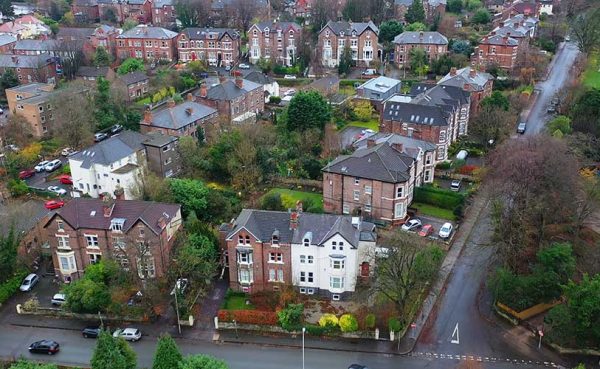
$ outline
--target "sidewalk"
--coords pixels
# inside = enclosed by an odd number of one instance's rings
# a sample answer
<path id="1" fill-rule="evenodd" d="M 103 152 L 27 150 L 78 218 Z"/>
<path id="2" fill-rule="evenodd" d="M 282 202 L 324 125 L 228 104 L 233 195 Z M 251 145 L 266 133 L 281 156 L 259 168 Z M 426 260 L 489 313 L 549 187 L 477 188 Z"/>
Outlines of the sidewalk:
<path id="1" fill-rule="evenodd" d="M 413 329 L 409 328 L 405 335 L 401 338 L 398 350 L 398 354 L 408 354 L 413 350 L 417 340 L 431 313 L 445 285 L 447 280 L 471 233 L 482 212 L 489 200 L 487 190 L 483 185 L 475 196 L 469 210 L 455 236 L 454 241 L 440 269 L 439 277 L 424 302 L 415 320 L 416 327 Z"/>

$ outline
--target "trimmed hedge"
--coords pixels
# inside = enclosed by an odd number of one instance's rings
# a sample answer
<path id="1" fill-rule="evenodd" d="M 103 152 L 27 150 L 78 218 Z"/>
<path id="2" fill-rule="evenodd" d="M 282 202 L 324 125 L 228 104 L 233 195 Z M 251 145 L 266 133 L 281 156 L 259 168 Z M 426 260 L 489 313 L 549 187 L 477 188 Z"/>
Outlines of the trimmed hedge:
<path id="1" fill-rule="evenodd" d="M 278 317 L 275 312 L 254 310 L 224 310 L 222 309 L 218 311 L 218 315 L 219 321 L 230 322 L 234 320 L 238 323 L 246 324 L 269 325 L 278 325 Z"/>
<path id="2" fill-rule="evenodd" d="M 431 205 L 450 210 L 453 210 L 464 203 L 465 197 L 463 194 L 444 189 L 435 188 L 430 186 L 424 186 L 422 187 L 418 187 L 414 189 L 414 193 L 413 202 L 425 203 Z"/>
<path id="3" fill-rule="evenodd" d="M 17 292 L 24 278 L 28 273 L 24 271 L 17 274 L 0 285 L 0 304 L 4 303 L 7 300 L 14 294 Z"/>
<path id="4" fill-rule="evenodd" d="M 321 317 L 318 322 L 321 327 L 332 326 L 338 326 L 339 324 L 339 320 L 334 314 L 326 313 L 321 316 Z"/>
<path id="5" fill-rule="evenodd" d="M 358 330 L 358 322 L 355 316 L 351 314 L 345 314 L 340 317 L 339 322 L 340 327 L 343 333 L 344 332 L 354 332 Z"/>

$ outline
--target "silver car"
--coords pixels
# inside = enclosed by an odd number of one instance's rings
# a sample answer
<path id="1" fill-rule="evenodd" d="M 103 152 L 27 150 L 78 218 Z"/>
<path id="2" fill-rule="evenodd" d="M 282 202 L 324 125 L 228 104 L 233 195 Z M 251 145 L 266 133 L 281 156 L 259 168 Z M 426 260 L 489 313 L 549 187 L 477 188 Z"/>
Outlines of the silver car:
<path id="1" fill-rule="evenodd" d="M 32 288 L 37 284 L 39 280 L 39 276 L 35 274 L 32 273 L 25 277 L 19 289 L 24 292 L 31 291 Z"/>

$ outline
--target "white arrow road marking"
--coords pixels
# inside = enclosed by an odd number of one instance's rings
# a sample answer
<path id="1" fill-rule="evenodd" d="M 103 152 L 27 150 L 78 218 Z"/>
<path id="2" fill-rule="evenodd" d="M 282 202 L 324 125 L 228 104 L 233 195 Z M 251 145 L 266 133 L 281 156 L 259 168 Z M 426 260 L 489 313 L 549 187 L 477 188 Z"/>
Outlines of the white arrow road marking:
<path id="1" fill-rule="evenodd" d="M 452 338 L 450 342 L 454 344 L 459 344 L 459 327 L 458 322 L 457 322 L 451 337 Z"/>

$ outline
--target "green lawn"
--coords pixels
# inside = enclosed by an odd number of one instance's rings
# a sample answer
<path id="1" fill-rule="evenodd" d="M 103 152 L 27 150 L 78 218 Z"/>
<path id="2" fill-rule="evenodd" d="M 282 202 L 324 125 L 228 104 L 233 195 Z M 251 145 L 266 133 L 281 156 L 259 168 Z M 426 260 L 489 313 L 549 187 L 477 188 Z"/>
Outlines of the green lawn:
<path id="1" fill-rule="evenodd" d="M 227 310 L 250 310 L 254 309 L 254 306 L 250 304 L 248 305 L 246 304 L 247 296 L 243 296 L 234 295 L 227 297 L 225 301 L 224 300 L 223 308 Z"/>
<path id="2" fill-rule="evenodd" d="M 590 55 L 588 62 L 588 67 L 584 73 L 583 78 L 583 82 L 586 86 L 594 88 L 600 88 L 600 59 L 599 54 L 595 53 L 597 54 Z"/>
<path id="3" fill-rule="evenodd" d="M 374 118 L 372 118 L 372 119 L 366 122 L 360 121 L 350 121 L 347 126 L 352 126 L 364 128 L 368 129 L 372 129 L 373 131 L 378 132 L 379 130 L 379 123 L 378 119 Z"/>
<path id="4" fill-rule="evenodd" d="M 348 96 L 352 96 L 356 94 L 356 89 L 352 86 L 340 86 L 339 91 L 339 93 Z"/>
<path id="5" fill-rule="evenodd" d="M 418 209 L 418 213 L 421 214 L 427 215 L 438 218 L 449 220 L 455 220 L 456 218 L 454 215 L 452 210 L 445 209 L 426 204 L 414 202 L 410 206 Z"/>
<path id="6" fill-rule="evenodd" d="M 279 193 L 281 197 L 283 205 L 288 208 L 295 208 L 295 205 L 298 200 L 305 202 L 310 201 L 315 207 L 319 212 L 323 212 L 323 197 L 321 193 L 314 192 L 306 192 L 286 189 L 280 188 L 272 188 L 265 196 L 269 194 L 275 193 Z"/>

